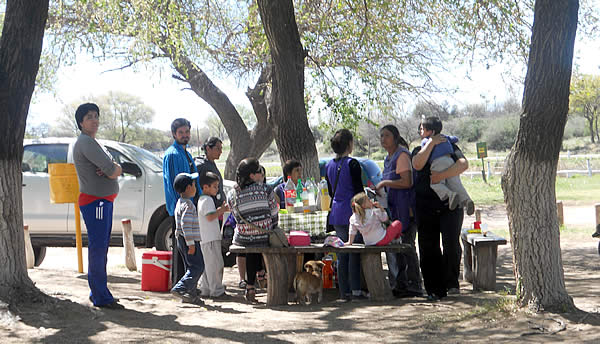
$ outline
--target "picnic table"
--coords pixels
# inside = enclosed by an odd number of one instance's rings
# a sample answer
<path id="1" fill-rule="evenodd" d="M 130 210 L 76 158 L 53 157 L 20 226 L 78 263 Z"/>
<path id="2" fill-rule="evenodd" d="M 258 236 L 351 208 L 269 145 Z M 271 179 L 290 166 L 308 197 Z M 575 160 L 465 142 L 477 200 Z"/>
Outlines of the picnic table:
<path id="1" fill-rule="evenodd" d="M 497 251 L 497 246 L 507 244 L 507 240 L 489 231 L 482 233 L 469 233 L 469 229 L 462 229 L 461 233 L 461 237 L 464 249 L 463 252 L 463 278 L 473 284 L 473 291 L 478 289 L 494 291 L 496 286 L 496 273 Z"/>
<path id="2" fill-rule="evenodd" d="M 267 306 L 288 304 L 288 291 L 292 284 L 297 270 L 297 257 L 303 257 L 304 253 L 326 253 L 330 252 L 343 253 L 361 253 L 361 266 L 370 295 L 371 300 L 382 301 L 391 299 L 392 295 L 390 287 L 383 269 L 381 258 L 381 252 L 413 252 L 414 248 L 407 244 L 380 246 L 366 246 L 362 244 L 355 244 L 338 248 L 331 247 L 320 244 L 312 244 L 308 246 L 294 246 L 282 248 L 268 247 L 247 247 L 231 245 L 229 251 L 235 253 L 261 253 L 265 260 L 268 281 L 267 286 Z"/>

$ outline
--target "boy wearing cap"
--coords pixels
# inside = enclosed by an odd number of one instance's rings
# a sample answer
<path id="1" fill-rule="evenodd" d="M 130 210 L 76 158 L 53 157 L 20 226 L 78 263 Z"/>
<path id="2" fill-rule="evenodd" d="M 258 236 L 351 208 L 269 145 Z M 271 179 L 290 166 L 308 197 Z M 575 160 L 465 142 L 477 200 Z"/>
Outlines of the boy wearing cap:
<path id="1" fill-rule="evenodd" d="M 195 179 L 199 177 L 198 173 L 180 173 L 175 177 L 173 185 L 174 189 L 180 196 L 177 202 L 174 213 L 176 229 L 175 233 L 177 241 L 177 247 L 179 252 L 184 259 L 184 267 L 186 272 L 171 290 L 172 294 L 182 299 L 183 302 L 196 303 L 202 303 L 197 294 L 197 283 L 204 271 L 204 261 L 200 245 L 201 237 L 197 212 L 196 208 L 192 200 L 196 193 L 196 184 Z"/>

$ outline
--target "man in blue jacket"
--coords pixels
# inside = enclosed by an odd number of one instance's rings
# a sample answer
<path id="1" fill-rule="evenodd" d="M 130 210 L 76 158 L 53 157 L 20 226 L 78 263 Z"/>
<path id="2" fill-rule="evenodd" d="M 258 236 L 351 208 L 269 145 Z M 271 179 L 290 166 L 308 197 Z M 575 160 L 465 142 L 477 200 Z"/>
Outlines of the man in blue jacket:
<path id="1" fill-rule="evenodd" d="M 172 285 L 175 285 L 181 278 L 185 272 L 183 263 L 183 259 L 179 254 L 176 243 L 174 211 L 179 195 L 174 189 L 173 184 L 175 177 L 181 172 L 192 173 L 197 172 L 193 159 L 190 153 L 186 151 L 186 147 L 190 139 L 190 133 L 191 125 L 189 121 L 183 118 L 176 118 L 171 125 L 171 130 L 174 140 L 173 144 L 166 150 L 163 160 L 163 180 L 166 202 L 166 207 L 172 223 L 172 260 L 171 277 Z M 193 200 L 196 206 L 201 189 L 196 178 L 196 184 L 197 193 Z"/>

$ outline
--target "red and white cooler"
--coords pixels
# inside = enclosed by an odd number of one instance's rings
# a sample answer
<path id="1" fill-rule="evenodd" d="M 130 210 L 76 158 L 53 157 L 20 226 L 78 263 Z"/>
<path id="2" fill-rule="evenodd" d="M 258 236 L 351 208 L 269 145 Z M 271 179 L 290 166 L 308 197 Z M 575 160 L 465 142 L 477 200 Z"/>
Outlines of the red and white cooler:
<path id="1" fill-rule="evenodd" d="M 141 289 L 144 291 L 158 291 L 162 292 L 169 291 L 171 287 L 171 282 L 170 273 L 172 261 L 172 251 L 150 251 L 142 254 L 142 268 Z"/>

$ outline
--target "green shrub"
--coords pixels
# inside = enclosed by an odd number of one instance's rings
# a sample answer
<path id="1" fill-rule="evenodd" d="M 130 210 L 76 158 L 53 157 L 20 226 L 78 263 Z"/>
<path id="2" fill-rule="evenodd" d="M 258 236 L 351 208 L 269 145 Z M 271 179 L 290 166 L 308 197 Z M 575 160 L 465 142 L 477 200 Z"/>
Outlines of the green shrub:
<path id="1" fill-rule="evenodd" d="M 486 142 L 488 149 L 499 150 L 506 150 L 511 148 L 514 143 L 518 131 L 519 123 L 519 116 L 504 116 L 492 120 L 489 124 L 483 135 L 482 140 Z"/>
<path id="2" fill-rule="evenodd" d="M 464 145 L 465 142 L 477 142 L 481 137 L 483 133 L 486 128 L 486 121 L 480 118 L 466 117 L 462 117 L 456 119 L 447 121 L 447 123 L 444 123 L 444 129 L 441 131 L 447 135 L 452 135 L 457 136 L 462 144 Z"/>

